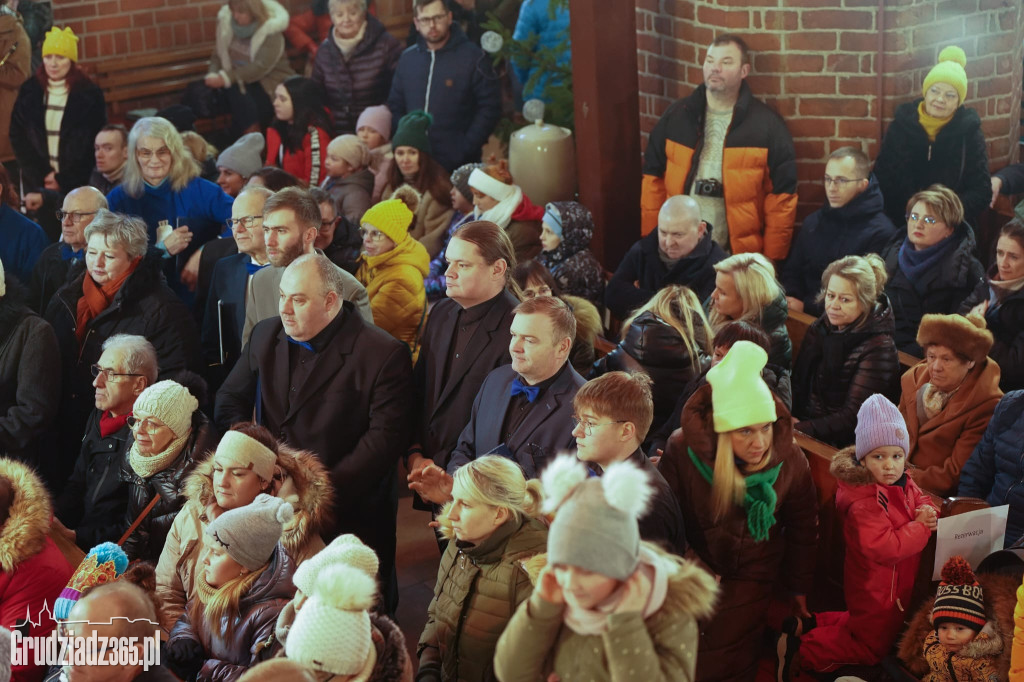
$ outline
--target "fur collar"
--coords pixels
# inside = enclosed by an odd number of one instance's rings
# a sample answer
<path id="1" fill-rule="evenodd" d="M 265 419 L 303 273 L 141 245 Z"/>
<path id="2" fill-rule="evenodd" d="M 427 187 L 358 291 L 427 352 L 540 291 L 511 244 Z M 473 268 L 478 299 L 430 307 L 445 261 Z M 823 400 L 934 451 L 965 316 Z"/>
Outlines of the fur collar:
<path id="1" fill-rule="evenodd" d="M 250 58 L 255 60 L 257 54 L 269 36 L 283 32 L 289 25 L 289 13 L 277 0 L 261 0 L 269 13 L 267 21 L 259 27 L 253 36 L 250 43 Z M 222 69 L 226 71 L 230 69 L 231 61 L 229 53 L 229 49 L 233 36 L 231 25 L 232 14 L 229 4 L 225 3 L 218 12 L 218 24 L 216 40 L 216 49 L 221 62 Z"/>
<path id="2" fill-rule="evenodd" d="M 830 471 L 835 478 L 851 486 L 858 487 L 877 484 L 869 470 L 856 461 L 856 446 L 850 446 L 837 452 L 834 456 L 830 466 Z"/>
<path id="3" fill-rule="evenodd" d="M 309 451 L 295 449 L 283 444 L 279 447 L 278 464 L 287 473 L 287 480 L 277 495 L 292 503 L 295 510 L 295 519 L 284 531 L 281 543 L 292 556 L 300 556 L 303 548 L 310 537 L 323 531 L 328 523 L 333 492 L 326 469 L 317 457 Z M 214 501 L 213 484 L 213 450 L 195 468 L 186 481 L 184 491 L 187 499 L 198 504 L 200 516 L 204 516 L 206 506 Z"/>
<path id="4" fill-rule="evenodd" d="M 988 620 L 983 628 L 974 639 L 957 654 L 963 657 L 975 659 L 985 657 L 993 657 L 998 655 L 1003 651 L 1004 643 L 1001 631 L 997 622 L 993 620 Z"/>
<path id="5" fill-rule="evenodd" d="M 370 613 L 371 626 L 382 636 L 379 644 L 375 635 L 374 640 L 377 651 L 377 661 L 369 678 L 370 682 L 399 682 L 411 678 L 411 663 L 405 641 L 401 631 L 396 624 L 385 616 Z"/>
<path id="6" fill-rule="evenodd" d="M 37 474 L 27 466 L 15 460 L 3 458 L 0 461 L 0 477 L 9 480 L 12 486 L 13 498 L 9 511 L 9 518 L 0 530 L 0 570 L 8 573 L 14 571 L 20 563 L 30 558 L 42 550 L 47 540 L 51 521 L 52 509 L 50 497 Z"/>

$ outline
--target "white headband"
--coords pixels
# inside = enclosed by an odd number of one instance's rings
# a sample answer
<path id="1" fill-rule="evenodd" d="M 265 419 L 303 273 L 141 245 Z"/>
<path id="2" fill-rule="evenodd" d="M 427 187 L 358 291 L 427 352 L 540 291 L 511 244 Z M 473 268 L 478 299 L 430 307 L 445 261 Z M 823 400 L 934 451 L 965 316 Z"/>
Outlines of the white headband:
<path id="1" fill-rule="evenodd" d="M 488 196 L 500 202 L 509 197 L 513 194 L 514 190 L 513 186 L 500 181 L 492 177 L 478 168 L 473 170 L 470 175 L 468 183 L 471 187 Z"/>
<path id="2" fill-rule="evenodd" d="M 219 444 L 213 458 L 219 461 L 224 465 L 239 465 L 244 468 L 251 468 L 264 482 L 273 479 L 277 457 L 271 450 L 258 441 L 238 431 L 228 430 Z"/>

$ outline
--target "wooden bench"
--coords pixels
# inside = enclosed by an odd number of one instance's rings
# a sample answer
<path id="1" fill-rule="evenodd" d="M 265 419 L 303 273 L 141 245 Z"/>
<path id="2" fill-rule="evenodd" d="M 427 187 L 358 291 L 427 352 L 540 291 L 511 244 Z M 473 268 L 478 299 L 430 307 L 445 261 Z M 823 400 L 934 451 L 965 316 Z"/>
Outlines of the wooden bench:
<path id="1" fill-rule="evenodd" d="M 814 323 L 817 318 L 803 312 L 790 310 L 786 322 L 787 329 L 793 348 L 793 358 L 795 359 L 798 355 L 800 347 L 810 325 Z M 902 373 L 919 363 L 921 359 L 899 350 L 898 355 Z"/>

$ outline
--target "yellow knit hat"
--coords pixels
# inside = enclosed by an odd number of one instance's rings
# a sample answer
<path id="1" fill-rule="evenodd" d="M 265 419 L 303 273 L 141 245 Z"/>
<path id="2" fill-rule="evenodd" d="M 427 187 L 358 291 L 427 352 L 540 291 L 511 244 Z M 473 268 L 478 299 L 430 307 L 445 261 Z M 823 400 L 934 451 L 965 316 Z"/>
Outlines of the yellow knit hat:
<path id="1" fill-rule="evenodd" d="M 361 220 L 361 225 L 369 225 L 384 234 L 393 241 L 396 245 L 408 238 L 408 231 L 413 220 L 416 206 L 419 200 L 419 194 L 409 186 L 403 185 L 392 194 L 392 198 L 379 202 L 365 212 Z M 414 204 L 411 208 L 410 203 Z"/>
<path id="2" fill-rule="evenodd" d="M 70 27 L 66 27 L 62 30 L 54 26 L 46 35 L 43 44 L 41 54 L 44 56 L 53 54 L 66 57 L 73 62 L 78 62 L 78 45 L 79 39 Z"/>
<path id="3" fill-rule="evenodd" d="M 967 85 L 967 76 L 965 71 L 966 61 L 966 55 L 960 47 L 954 46 L 948 46 L 940 52 L 937 65 L 931 69 L 924 81 L 922 93 L 926 94 L 930 87 L 936 83 L 948 84 L 956 90 L 959 96 L 959 104 L 963 103 L 966 97 Z"/>
<path id="4" fill-rule="evenodd" d="M 760 374 L 767 363 L 768 356 L 762 347 L 748 341 L 736 341 L 722 360 L 708 372 L 707 379 L 712 388 L 713 425 L 716 433 L 724 433 L 755 424 L 776 421 L 777 415 L 774 396 Z"/>

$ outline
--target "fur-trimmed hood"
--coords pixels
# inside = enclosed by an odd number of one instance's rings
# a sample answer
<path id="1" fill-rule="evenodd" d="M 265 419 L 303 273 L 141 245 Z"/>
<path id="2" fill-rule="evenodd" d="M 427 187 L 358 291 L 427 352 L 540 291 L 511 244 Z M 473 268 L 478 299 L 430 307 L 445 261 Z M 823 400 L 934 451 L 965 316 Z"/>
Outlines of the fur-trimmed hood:
<path id="1" fill-rule="evenodd" d="M 582 338 L 593 344 L 594 338 L 603 332 L 603 324 L 599 312 L 594 304 L 583 298 L 567 294 L 560 296 L 571 308 L 577 324 L 577 338 Z"/>
<path id="2" fill-rule="evenodd" d="M 850 446 L 838 451 L 834 456 L 830 465 L 830 472 L 835 478 L 851 487 L 859 487 L 877 484 L 874 478 L 868 469 L 856 460 L 856 446 Z"/>
<path id="3" fill-rule="evenodd" d="M 8 573 L 14 571 L 18 565 L 40 552 L 46 543 L 52 516 L 52 502 L 39 476 L 25 464 L 12 459 L 0 458 L 0 478 L 11 482 L 12 500 L 8 511 L 9 517 L 0 530 L 0 570 Z"/>
<path id="4" fill-rule="evenodd" d="M 308 451 L 295 449 L 283 444 L 278 449 L 277 465 L 283 472 L 284 480 L 276 495 L 290 502 L 294 509 L 294 520 L 284 528 L 281 543 L 292 557 L 302 556 L 302 550 L 311 537 L 322 532 L 329 522 L 333 489 L 326 469 L 317 456 Z M 186 498 L 201 509 L 200 520 L 204 525 L 208 523 L 205 517 L 205 507 L 214 501 L 213 480 L 213 450 L 196 467 L 186 481 L 184 489 Z"/>
<path id="5" fill-rule="evenodd" d="M 268 18 L 255 32 L 250 43 L 250 58 L 254 59 L 268 37 L 275 34 L 282 33 L 288 26 L 290 18 L 288 11 L 276 0 L 261 0 L 268 12 Z M 229 52 L 229 47 L 233 37 L 231 23 L 232 15 L 229 3 L 225 3 L 218 12 L 217 19 L 216 50 L 224 68 L 232 63 Z"/>

